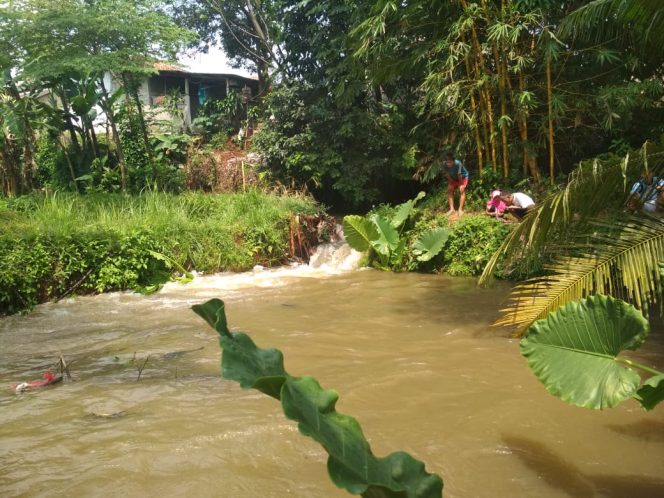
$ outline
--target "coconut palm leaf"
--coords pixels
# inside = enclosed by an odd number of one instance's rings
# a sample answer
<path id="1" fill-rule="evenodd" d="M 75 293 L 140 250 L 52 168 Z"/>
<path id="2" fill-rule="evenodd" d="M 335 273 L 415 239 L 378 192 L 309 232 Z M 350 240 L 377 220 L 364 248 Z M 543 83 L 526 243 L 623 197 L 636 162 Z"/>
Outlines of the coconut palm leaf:
<path id="1" fill-rule="evenodd" d="M 585 228 L 584 222 L 589 219 L 596 218 L 608 211 L 621 211 L 629 195 L 629 186 L 646 168 L 657 176 L 664 170 L 664 151 L 652 151 L 652 144 L 646 143 L 640 152 L 624 158 L 601 161 L 597 160 L 583 163 L 570 175 L 570 179 L 565 188 L 548 196 L 506 237 L 498 250 L 489 261 L 480 279 L 481 286 L 490 281 L 500 261 L 507 265 L 517 260 L 522 261 L 525 266 L 536 264 L 553 245 L 560 245 L 563 239 L 577 236 L 580 228 Z"/>
<path id="2" fill-rule="evenodd" d="M 521 332 L 534 321 L 541 319 L 564 304 L 594 294 L 607 294 L 633 303 L 641 310 L 647 309 L 648 305 L 661 299 L 663 281 L 658 263 L 664 259 L 664 219 L 644 215 L 638 217 L 632 216 L 620 221 L 608 222 L 597 222 L 592 225 L 598 231 L 590 237 L 587 243 L 569 246 L 570 255 L 557 257 L 552 264 L 546 266 L 547 275 L 529 280 L 515 287 L 511 295 L 509 306 L 502 310 L 504 314 L 495 324 L 500 325 L 513 325 Z"/>
<path id="3" fill-rule="evenodd" d="M 660 48 L 664 42 L 664 3 L 660 0 L 595 0 L 581 7 L 573 12 L 564 19 L 559 28 L 559 35 L 565 37 L 571 37 L 594 42 L 605 42 L 611 40 L 628 43 L 633 40 L 649 55 L 661 58 Z"/>

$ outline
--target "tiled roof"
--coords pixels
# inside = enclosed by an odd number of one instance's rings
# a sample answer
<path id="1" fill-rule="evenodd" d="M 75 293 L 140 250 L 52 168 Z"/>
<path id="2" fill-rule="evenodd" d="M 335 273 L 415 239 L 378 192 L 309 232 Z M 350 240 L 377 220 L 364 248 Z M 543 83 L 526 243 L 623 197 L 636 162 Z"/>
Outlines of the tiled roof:
<path id="1" fill-rule="evenodd" d="M 157 62 L 153 64 L 154 69 L 161 71 L 165 71 L 180 72 L 185 73 L 190 72 L 185 68 L 175 64 L 161 62 Z"/>

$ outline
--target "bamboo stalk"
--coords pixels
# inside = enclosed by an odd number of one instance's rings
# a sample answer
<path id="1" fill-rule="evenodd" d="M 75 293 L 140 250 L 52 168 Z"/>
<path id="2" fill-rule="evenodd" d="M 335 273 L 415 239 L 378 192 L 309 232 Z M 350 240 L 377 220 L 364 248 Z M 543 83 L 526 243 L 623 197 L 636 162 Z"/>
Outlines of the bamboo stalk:
<path id="1" fill-rule="evenodd" d="M 551 59 L 550 55 L 546 55 L 546 69 L 547 91 L 548 119 L 548 130 L 549 152 L 549 164 L 550 182 L 552 186 L 555 182 L 554 177 L 554 140 L 553 119 L 552 96 Z"/>

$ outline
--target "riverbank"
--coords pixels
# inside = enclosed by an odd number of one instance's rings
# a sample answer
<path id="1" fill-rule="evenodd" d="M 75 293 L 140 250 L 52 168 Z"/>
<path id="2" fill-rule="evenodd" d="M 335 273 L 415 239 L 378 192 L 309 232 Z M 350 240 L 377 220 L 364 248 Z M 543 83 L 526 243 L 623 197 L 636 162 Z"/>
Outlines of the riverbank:
<path id="1" fill-rule="evenodd" d="M 0 315 L 26 310 L 41 302 L 60 299 L 71 294 L 85 294 L 127 289 L 150 291 L 172 277 L 186 278 L 187 272 L 193 270 L 206 273 L 247 270 L 255 265 L 274 266 L 286 262 L 292 252 L 291 226 L 293 214 L 316 215 L 322 210 L 312 199 L 298 196 L 280 196 L 250 191 L 245 193 L 212 195 L 197 193 L 178 195 L 147 193 L 137 196 L 115 194 L 77 195 L 60 193 L 0 200 Z"/>

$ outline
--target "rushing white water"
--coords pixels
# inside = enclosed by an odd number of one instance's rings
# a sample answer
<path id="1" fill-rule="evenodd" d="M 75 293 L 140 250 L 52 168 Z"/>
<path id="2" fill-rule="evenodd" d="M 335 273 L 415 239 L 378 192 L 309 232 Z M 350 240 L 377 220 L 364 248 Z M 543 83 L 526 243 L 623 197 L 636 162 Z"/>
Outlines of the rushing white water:
<path id="1" fill-rule="evenodd" d="M 282 287 L 295 279 L 304 278 L 323 278 L 351 271 L 357 270 L 363 254 L 354 250 L 342 239 L 332 243 L 322 244 L 317 247 L 308 264 L 298 263 L 270 269 L 259 266 L 254 267 L 252 271 L 240 273 L 219 273 L 211 275 L 202 275 L 196 274 L 192 282 L 185 284 L 174 282 L 167 283 L 159 293 L 165 297 L 173 293 L 180 293 L 184 285 L 198 296 L 215 296 L 222 292 L 231 292 L 256 287 L 263 288 Z"/>

